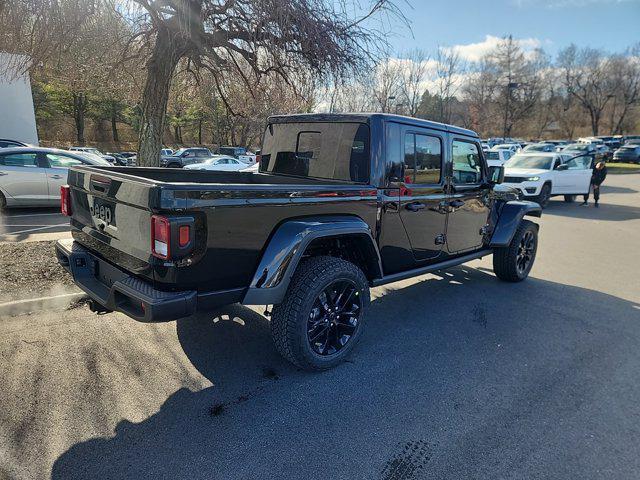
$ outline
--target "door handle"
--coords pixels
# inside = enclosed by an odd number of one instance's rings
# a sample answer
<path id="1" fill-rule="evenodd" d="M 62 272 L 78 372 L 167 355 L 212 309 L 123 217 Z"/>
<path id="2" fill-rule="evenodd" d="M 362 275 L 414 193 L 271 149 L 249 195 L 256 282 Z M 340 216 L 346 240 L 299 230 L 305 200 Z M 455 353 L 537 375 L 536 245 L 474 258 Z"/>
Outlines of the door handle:
<path id="1" fill-rule="evenodd" d="M 406 205 L 406 209 L 410 211 L 417 211 L 422 210 L 427 207 L 422 203 L 420 202 L 413 202 Z"/>
<path id="2" fill-rule="evenodd" d="M 64 178 L 60 175 L 56 175 L 58 174 L 54 175 L 51 175 L 50 178 L 55 179 L 59 179 Z"/>
<path id="3" fill-rule="evenodd" d="M 461 200 L 452 200 L 454 201 L 450 201 L 449 204 L 452 207 L 457 208 L 461 207 L 465 205 L 465 202 Z"/>
<path id="4" fill-rule="evenodd" d="M 0 172 L 0 176 L 4 176 L 9 174 L 5 172 Z"/>

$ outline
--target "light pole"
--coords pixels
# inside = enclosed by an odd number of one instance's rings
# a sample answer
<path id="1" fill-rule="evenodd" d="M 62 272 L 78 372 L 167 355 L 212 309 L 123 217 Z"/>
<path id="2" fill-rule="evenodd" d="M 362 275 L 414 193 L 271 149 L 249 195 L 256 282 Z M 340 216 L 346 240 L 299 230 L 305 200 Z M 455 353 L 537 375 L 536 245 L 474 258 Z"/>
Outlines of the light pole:
<path id="1" fill-rule="evenodd" d="M 511 81 L 506 84 L 507 94 L 505 108 L 504 122 L 503 131 L 503 140 L 506 139 L 507 135 L 508 116 L 512 91 L 520 88 L 520 84 L 516 82 L 511 82 Z"/>
<path id="2" fill-rule="evenodd" d="M 388 96 L 387 101 L 387 107 L 389 107 L 391 102 L 396 99 L 396 96 Z M 385 110 L 390 110 L 390 108 L 386 108 Z M 385 113 L 389 113 L 387 112 L 382 112 Z"/>

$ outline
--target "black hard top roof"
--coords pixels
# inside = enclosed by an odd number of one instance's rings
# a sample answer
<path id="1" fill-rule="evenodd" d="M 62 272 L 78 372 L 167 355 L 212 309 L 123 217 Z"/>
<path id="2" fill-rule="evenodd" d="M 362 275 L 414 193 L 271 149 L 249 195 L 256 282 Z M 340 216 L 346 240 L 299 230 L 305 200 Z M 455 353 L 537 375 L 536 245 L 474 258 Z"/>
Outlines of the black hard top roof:
<path id="1" fill-rule="evenodd" d="M 365 122 L 369 123 L 372 119 L 382 119 L 380 120 L 413 125 L 419 127 L 428 128 L 445 131 L 457 134 L 478 138 L 477 132 L 459 127 L 417 118 L 399 115 L 382 113 L 311 113 L 309 114 L 275 115 L 268 118 L 269 123 L 315 122 Z"/>

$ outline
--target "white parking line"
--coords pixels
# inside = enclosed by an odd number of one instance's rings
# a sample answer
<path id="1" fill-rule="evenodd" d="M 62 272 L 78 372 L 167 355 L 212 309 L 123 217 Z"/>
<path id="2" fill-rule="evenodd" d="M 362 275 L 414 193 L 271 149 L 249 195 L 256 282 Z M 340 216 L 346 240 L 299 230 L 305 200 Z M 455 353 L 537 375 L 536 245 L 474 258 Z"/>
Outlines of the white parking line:
<path id="1" fill-rule="evenodd" d="M 48 226 L 50 225 L 36 224 L 18 224 L 14 225 L 10 224 L 4 224 L 0 223 L 0 228 L 5 227 L 40 227 Z"/>
<path id="2" fill-rule="evenodd" d="M 11 232 L 4 235 L 17 235 L 25 233 L 52 228 L 64 226 L 68 226 L 70 224 L 66 223 L 61 224 L 53 225 L 41 227 L 18 231 L 16 232 Z"/>

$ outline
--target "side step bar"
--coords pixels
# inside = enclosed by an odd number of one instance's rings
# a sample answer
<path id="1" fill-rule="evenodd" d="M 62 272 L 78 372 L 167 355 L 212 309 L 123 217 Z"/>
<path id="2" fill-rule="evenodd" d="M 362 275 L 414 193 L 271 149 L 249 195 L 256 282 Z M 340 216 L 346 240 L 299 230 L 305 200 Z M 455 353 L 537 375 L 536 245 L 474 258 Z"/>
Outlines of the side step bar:
<path id="1" fill-rule="evenodd" d="M 480 251 L 454 258 L 441 262 L 403 272 L 384 276 L 384 277 L 371 281 L 371 286 L 375 287 L 383 285 L 436 271 L 450 268 L 467 262 L 473 260 L 481 258 L 485 256 L 493 254 L 493 250 L 490 249 L 480 250 Z"/>

